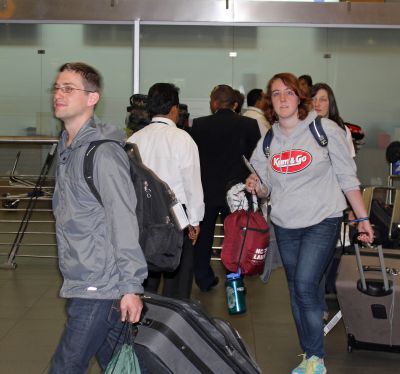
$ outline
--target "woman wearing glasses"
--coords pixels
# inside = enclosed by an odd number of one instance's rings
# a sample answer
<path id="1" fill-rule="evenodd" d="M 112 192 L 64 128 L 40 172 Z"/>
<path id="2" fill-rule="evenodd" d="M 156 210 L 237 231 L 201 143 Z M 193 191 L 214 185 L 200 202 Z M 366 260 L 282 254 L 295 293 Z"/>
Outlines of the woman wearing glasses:
<path id="1" fill-rule="evenodd" d="M 373 231 L 368 219 L 359 188 L 359 181 L 356 175 L 356 167 L 345 141 L 345 132 L 329 119 L 322 119 L 322 125 L 328 139 L 328 144 L 325 148 L 319 145 L 309 129 L 309 125 L 318 115 L 313 111 L 309 111 L 310 101 L 299 87 L 298 79 L 290 73 L 281 73 L 274 76 L 269 82 L 267 88 L 267 118 L 273 125 L 273 136 L 268 159 L 264 153 L 261 139 L 254 151 L 252 158 L 252 163 L 259 174 L 263 183 L 253 173 L 246 181 L 247 190 L 261 197 L 270 196 L 271 208 L 271 219 L 274 225 L 278 245 L 287 277 L 290 294 L 292 310 L 301 346 L 304 353 L 300 365 L 293 369 L 292 374 L 326 374 L 324 362 L 323 325 L 323 304 L 318 292 L 320 282 L 326 267 L 331 259 L 340 228 L 343 212 L 347 205 L 345 195 L 359 220 L 358 231 L 362 233 L 360 239 L 369 242 L 373 242 Z"/>

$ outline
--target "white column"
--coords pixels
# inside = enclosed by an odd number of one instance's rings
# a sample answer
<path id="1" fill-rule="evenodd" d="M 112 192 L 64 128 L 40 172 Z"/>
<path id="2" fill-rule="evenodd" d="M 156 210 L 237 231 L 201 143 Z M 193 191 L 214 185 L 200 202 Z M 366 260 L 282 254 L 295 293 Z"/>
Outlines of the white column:
<path id="1" fill-rule="evenodd" d="M 140 71 L 140 19 L 136 19 L 134 23 L 133 36 L 134 41 L 133 46 L 133 93 L 136 94 L 141 93 L 139 92 L 140 86 L 140 75 L 139 77 Z"/>

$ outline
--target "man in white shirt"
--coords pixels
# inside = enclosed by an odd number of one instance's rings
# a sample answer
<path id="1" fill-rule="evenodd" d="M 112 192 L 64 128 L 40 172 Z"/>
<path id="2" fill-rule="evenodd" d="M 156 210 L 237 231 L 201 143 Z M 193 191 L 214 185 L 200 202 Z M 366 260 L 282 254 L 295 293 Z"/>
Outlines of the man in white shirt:
<path id="1" fill-rule="evenodd" d="M 173 191 L 180 203 L 184 204 L 190 225 L 188 230 L 184 232 L 183 248 L 180 265 L 176 271 L 169 273 L 163 273 L 164 282 L 162 295 L 170 297 L 190 298 L 193 279 L 193 265 L 194 251 L 193 247 L 200 231 L 200 222 L 203 218 L 204 212 L 203 190 L 201 180 L 199 155 L 197 146 L 189 134 L 185 131 L 176 127 L 179 119 L 179 101 L 178 88 L 168 83 L 156 83 L 149 89 L 148 98 L 148 110 L 151 120 L 150 124 L 134 134 L 127 141 L 131 143 L 135 143 L 138 147 L 143 163 L 157 174 L 159 178 L 166 182 Z M 157 292 L 161 277 L 160 273 L 150 272 L 144 288 L 148 291 Z"/>
<path id="2" fill-rule="evenodd" d="M 266 97 L 261 89 L 252 89 L 247 95 L 247 107 L 248 107 L 246 111 L 243 115 L 250 118 L 256 119 L 258 124 L 261 135 L 263 138 L 271 126 L 267 120 L 264 114 L 264 108 L 266 104 Z"/>

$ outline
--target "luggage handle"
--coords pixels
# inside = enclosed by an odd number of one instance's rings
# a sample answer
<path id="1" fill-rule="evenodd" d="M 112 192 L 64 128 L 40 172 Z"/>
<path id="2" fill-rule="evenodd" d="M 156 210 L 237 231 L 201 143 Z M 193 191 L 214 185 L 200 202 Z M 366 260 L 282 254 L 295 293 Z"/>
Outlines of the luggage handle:
<path id="1" fill-rule="evenodd" d="M 365 277 L 364 273 L 364 269 L 362 263 L 359 247 L 359 243 L 361 243 L 357 240 L 359 233 L 355 236 L 354 244 L 356 257 L 357 266 L 360 274 L 360 278 L 362 289 L 363 291 L 367 291 L 367 286 Z M 380 268 L 382 275 L 384 285 L 384 289 L 386 292 L 389 291 L 389 283 L 387 275 L 386 268 L 384 261 L 383 251 L 382 249 L 382 245 L 378 244 L 373 247 L 377 249 L 378 253 Z"/>
<path id="2" fill-rule="evenodd" d="M 369 265 L 363 265 L 363 271 L 366 272 L 376 272 L 381 271 L 381 268 L 377 266 Z M 396 276 L 400 274 L 400 269 L 396 268 L 392 268 L 386 267 L 386 269 L 385 269 L 387 274 L 395 275 Z"/>

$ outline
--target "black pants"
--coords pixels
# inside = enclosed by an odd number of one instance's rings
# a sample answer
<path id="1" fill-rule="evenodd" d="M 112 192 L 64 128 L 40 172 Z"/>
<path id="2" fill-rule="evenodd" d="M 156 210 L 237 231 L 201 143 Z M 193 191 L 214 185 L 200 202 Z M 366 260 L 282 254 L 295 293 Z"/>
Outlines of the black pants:
<path id="1" fill-rule="evenodd" d="M 230 212 L 227 204 L 217 205 L 205 203 L 205 215 L 200 227 L 200 233 L 195 248 L 194 260 L 195 266 L 194 265 L 195 279 L 196 283 L 200 289 L 204 291 L 207 290 L 214 280 L 215 276 L 214 272 L 210 264 L 215 226 L 219 213 L 221 213 L 222 223 L 225 218 Z"/>
<path id="2" fill-rule="evenodd" d="M 162 295 L 167 297 L 178 298 L 183 298 L 190 299 L 193 280 L 194 264 L 194 249 L 191 241 L 188 237 L 188 233 L 186 229 L 183 234 L 184 235 L 182 252 L 180 264 L 174 272 L 149 272 L 149 275 L 144 284 L 145 291 L 156 293 L 158 292 L 159 286 L 161 281 L 161 277 L 163 277 L 163 284 Z"/>

